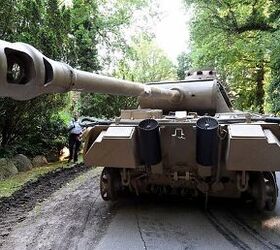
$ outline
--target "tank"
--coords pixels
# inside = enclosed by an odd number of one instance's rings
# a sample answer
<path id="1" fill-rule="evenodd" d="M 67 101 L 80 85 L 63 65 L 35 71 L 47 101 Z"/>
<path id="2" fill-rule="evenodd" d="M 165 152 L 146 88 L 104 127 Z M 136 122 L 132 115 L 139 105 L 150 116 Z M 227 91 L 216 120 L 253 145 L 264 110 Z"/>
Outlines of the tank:
<path id="1" fill-rule="evenodd" d="M 275 172 L 280 170 L 280 139 L 279 118 L 256 114 L 234 111 L 224 88 L 213 71 L 197 71 L 189 74 L 185 80 L 172 82 L 154 82 L 145 84 L 117 79 L 74 69 L 66 64 L 49 59 L 33 47 L 23 43 L 11 43 L 0 41 L 0 96 L 24 101 L 45 93 L 53 93 L 66 92 L 71 90 L 85 92 L 105 93 L 114 95 L 137 96 L 139 101 L 139 108 L 134 110 L 122 110 L 120 116 L 111 121 L 103 122 L 92 122 L 90 127 L 85 131 L 84 162 L 87 166 L 103 167 L 100 179 L 100 192 L 103 200 L 115 200 L 126 191 L 140 195 L 145 193 L 179 195 L 194 197 L 204 197 L 206 201 L 210 197 L 240 198 L 246 196 L 259 211 L 275 209 L 278 191 Z"/>

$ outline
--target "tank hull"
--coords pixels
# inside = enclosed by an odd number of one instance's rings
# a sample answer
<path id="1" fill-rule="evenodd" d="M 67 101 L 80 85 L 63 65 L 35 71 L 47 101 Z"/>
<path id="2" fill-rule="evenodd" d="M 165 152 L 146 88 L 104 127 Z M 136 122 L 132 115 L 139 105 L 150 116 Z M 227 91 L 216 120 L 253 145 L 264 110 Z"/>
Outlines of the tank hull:
<path id="1" fill-rule="evenodd" d="M 278 138 L 280 138 L 279 125 L 275 123 L 251 122 L 238 123 L 239 119 L 231 118 L 225 122 L 233 114 L 217 114 L 216 118 L 208 117 L 218 122 L 218 127 L 212 132 L 210 144 L 206 133 L 201 133 L 197 123 L 206 117 L 189 117 L 184 119 L 175 117 L 169 118 L 156 119 L 159 125 L 159 147 L 161 158 L 157 164 L 143 164 L 139 147 L 139 123 L 144 119 L 122 119 L 107 126 L 95 126 L 88 131 L 87 140 L 84 154 L 85 164 L 89 166 L 101 166 L 115 170 L 120 179 L 119 187 L 126 188 L 138 195 L 142 193 L 162 193 L 189 196 L 206 196 L 233 198 L 240 198 L 244 193 L 258 200 L 263 199 L 260 210 L 264 209 L 271 197 L 262 198 L 258 197 L 255 186 L 259 187 L 260 178 L 255 176 L 264 173 L 272 177 L 274 172 L 280 170 L 280 144 Z M 206 159 L 215 159 L 203 161 L 198 160 L 205 151 Z M 274 194 L 278 193 L 276 185 Z M 202 145 L 203 152 L 199 152 Z M 208 144 L 210 149 L 205 148 Z"/>

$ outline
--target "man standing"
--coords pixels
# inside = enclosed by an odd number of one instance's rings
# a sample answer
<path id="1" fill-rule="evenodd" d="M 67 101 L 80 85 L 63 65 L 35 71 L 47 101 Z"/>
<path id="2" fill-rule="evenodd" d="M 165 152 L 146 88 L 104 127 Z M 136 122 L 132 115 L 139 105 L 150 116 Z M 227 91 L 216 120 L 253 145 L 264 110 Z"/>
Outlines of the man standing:
<path id="1" fill-rule="evenodd" d="M 80 138 L 81 133 L 82 135 L 82 128 L 79 123 L 78 119 L 79 118 L 75 115 L 73 120 L 70 123 L 69 128 L 68 126 L 69 136 L 69 148 L 70 154 L 68 162 L 69 164 L 73 158 L 74 156 L 74 163 L 77 162 L 78 158 L 78 154 L 81 143 Z"/>

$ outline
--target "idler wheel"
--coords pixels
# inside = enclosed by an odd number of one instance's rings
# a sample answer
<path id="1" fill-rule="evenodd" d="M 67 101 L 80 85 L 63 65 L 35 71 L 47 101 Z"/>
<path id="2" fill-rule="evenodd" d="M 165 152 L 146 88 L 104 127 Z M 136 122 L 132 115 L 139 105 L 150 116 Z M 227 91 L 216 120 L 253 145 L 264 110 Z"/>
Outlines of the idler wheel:
<path id="1" fill-rule="evenodd" d="M 264 172 L 264 176 L 266 188 L 266 202 L 265 206 L 266 210 L 271 211 L 273 211 L 275 208 L 277 201 L 278 193 L 278 189 L 276 181 L 275 173 L 269 172 Z"/>
<path id="2" fill-rule="evenodd" d="M 275 174 L 272 172 L 259 172 L 261 173 L 256 173 L 252 176 L 253 182 L 252 188 L 253 188 L 252 193 L 255 199 L 255 203 L 257 210 L 261 212 L 266 210 L 267 211 L 273 211 L 275 208 L 277 200 L 278 193 L 278 189 L 276 181 Z"/>
<path id="3" fill-rule="evenodd" d="M 118 169 L 111 168 L 107 167 L 105 167 L 102 172 L 101 174 L 100 181 L 100 193 L 103 200 L 107 201 L 112 200 L 112 201 L 117 200 L 118 196 L 118 192 L 120 188 L 120 175 Z"/>

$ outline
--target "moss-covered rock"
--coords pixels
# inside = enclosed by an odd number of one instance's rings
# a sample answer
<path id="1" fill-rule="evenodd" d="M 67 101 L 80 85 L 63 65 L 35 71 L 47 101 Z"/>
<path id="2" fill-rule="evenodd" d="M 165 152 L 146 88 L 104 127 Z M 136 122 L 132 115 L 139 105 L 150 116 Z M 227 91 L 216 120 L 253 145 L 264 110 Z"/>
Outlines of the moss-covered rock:
<path id="1" fill-rule="evenodd" d="M 12 176 L 18 173 L 18 170 L 12 160 L 5 158 L 1 158 L 0 161 L 0 180 L 3 180 Z"/>
<path id="2" fill-rule="evenodd" d="M 31 160 L 26 157 L 26 156 L 22 154 L 19 154 L 15 156 L 12 160 L 15 165 L 17 168 L 19 172 L 24 172 L 29 170 L 32 169 L 33 166 L 32 165 Z"/>
<path id="3" fill-rule="evenodd" d="M 59 161 L 59 157 L 60 155 L 56 152 L 49 152 L 46 156 L 47 161 L 50 162 L 55 162 Z"/>
<path id="4" fill-rule="evenodd" d="M 32 161 L 32 163 L 34 167 L 38 167 L 43 166 L 48 164 L 48 162 L 45 156 L 41 155 L 38 155 L 34 157 Z"/>

